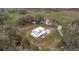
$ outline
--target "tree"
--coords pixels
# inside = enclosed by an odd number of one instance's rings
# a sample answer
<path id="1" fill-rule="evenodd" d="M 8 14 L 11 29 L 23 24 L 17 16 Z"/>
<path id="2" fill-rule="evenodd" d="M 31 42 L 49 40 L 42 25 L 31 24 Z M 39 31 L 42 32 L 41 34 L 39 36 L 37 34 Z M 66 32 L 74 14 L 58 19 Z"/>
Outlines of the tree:
<path id="1" fill-rule="evenodd" d="M 0 14 L 0 24 L 2 25 L 6 23 L 8 19 L 9 21 L 10 19 L 10 17 L 8 12 L 6 11 L 2 12 Z"/>

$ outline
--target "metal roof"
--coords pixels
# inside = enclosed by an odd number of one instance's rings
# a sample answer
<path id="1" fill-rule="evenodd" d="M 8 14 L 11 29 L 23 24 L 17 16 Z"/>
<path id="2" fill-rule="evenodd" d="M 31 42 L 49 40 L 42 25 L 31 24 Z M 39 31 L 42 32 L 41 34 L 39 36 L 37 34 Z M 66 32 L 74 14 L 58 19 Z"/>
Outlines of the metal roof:
<path id="1" fill-rule="evenodd" d="M 35 37 L 39 37 L 44 34 L 46 33 L 45 30 L 46 29 L 42 27 L 38 27 L 34 29 L 33 29 L 31 33 L 32 36 Z"/>

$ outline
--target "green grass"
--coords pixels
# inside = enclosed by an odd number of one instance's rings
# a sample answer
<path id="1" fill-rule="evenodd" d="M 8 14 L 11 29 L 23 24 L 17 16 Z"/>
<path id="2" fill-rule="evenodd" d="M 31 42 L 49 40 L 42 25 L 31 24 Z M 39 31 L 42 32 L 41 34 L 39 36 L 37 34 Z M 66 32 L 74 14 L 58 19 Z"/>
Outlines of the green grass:
<path id="1" fill-rule="evenodd" d="M 15 21 L 20 20 L 18 19 L 23 16 L 20 14 L 18 13 L 20 12 L 13 12 L 15 13 L 10 13 L 10 17 L 12 21 L 13 22 L 17 22 Z"/>

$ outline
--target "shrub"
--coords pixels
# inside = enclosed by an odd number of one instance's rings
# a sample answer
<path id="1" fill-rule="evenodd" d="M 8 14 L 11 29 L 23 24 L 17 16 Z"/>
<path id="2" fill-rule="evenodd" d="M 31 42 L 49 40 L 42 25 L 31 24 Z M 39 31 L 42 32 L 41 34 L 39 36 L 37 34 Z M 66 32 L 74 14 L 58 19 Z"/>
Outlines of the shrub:
<path id="1" fill-rule="evenodd" d="M 22 17 L 18 20 L 18 25 L 24 25 L 32 23 L 33 17 L 29 15 L 26 15 Z"/>

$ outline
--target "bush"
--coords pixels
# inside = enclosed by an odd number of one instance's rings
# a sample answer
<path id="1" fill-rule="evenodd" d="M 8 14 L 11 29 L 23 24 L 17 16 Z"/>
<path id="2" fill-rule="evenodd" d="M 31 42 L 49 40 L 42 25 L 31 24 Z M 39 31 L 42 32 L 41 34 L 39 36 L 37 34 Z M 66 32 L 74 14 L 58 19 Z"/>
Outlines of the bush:
<path id="1" fill-rule="evenodd" d="M 22 39 L 22 44 L 24 47 L 25 48 L 31 48 L 31 45 L 28 39 L 27 38 L 23 38 L 25 39 Z"/>
<path id="2" fill-rule="evenodd" d="M 8 50 L 8 49 L 10 46 L 10 40 L 0 40 L 0 44 L 1 42 L 0 46 L 0 50 Z"/>
<path id="3" fill-rule="evenodd" d="M 26 9 L 22 9 L 18 11 L 20 12 L 18 13 L 23 14 L 27 14 L 27 10 Z"/>
<path id="4" fill-rule="evenodd" d="M 34 22 L 35 20 L 36 24 L 41 24 L 45 21 L 44 16 L 39 14 L 40 15 L 35 16 L 33 20 Z"/>
<path id="5" fill-rule="evenodd" d="M 33 17 L 29 15 L 26 15 L 22 17 L 18 20 L 18 25 L 24 25 L 32 23 Z"/>
<path id="6" fill-rule="evenodd" d="M 0 24 L 2 25 L 6 23 L 8 19 L 9 21 L 10 18 L 9 13 L 7 11 L 3 11 L 5 12 L 0 13 Z"/>

